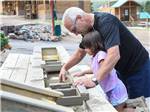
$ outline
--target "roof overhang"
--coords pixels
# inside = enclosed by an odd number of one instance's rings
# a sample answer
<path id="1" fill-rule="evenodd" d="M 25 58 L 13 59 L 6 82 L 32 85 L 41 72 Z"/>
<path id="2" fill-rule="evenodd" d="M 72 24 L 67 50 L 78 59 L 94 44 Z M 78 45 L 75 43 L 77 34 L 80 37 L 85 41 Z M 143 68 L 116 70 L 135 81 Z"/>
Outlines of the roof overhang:
<path id="1" fill-rule="evenodd" d="M 120 7 L 129 1 L 135 2 L 136 4 L 140 5 L 137 1 L 133 0 L 118 0 L 115 4 L 110 7 L 115 8 L 116 8 Z"/>

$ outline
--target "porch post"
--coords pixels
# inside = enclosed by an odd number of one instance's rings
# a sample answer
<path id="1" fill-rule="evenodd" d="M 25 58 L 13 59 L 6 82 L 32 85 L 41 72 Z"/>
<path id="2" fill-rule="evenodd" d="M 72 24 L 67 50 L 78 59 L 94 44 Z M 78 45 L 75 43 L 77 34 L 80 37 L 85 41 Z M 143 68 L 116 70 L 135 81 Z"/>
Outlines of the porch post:
<path id="1" fill-rule="evenodd" d="M 121 15 L 120 6 L 119 9 L 119 20 L 121 20 Z"/>

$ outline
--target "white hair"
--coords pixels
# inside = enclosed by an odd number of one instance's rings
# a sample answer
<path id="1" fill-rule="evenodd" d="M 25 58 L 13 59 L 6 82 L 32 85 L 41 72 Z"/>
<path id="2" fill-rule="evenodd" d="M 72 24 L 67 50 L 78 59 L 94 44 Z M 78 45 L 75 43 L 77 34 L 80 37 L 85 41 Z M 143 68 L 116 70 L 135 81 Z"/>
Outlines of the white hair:
<path id="1" fill-rule="evenodd" d="M 62 22 L 64 23 L 65 18 L 68 17 L 70 19 L 72 19 L 70 20 L 74 23 L 77 16 L 78 15 L 83 16 L 83 15 L 85 12 L 81 9 L 77 7 L 71 7 L 67 9 L 66 9 L 63 15 Z"/>

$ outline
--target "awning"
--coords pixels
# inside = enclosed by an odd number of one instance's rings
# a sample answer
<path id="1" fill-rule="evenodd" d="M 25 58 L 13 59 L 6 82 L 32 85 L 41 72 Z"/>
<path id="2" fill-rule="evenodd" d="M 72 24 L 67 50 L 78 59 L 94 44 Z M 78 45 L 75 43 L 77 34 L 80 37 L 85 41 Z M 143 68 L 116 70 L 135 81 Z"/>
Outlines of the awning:
<path id="1" fill-rule="evenodd" d="M 140 4 L 139 3 L 133 0 L 118 0 L 115 4 L 110 7 L 116 8 L 120 7 L 124 4 L 129 1 L 132 1 L 138 4 L 139 6 Z"/>
<path id="2" fill-rule="evenodd" d="M 140 12 L 140 19 L 150 19 L 150 14 L 147 12 Z"/>

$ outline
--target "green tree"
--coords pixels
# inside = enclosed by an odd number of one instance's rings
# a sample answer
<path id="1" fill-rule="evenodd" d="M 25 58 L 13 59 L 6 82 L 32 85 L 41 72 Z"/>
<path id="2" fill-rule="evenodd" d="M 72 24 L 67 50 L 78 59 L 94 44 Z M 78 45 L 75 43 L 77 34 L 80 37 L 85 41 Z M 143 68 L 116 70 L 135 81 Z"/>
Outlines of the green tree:
<path id="1" fill-rule="evenodd" d="M 4 46 L 8 44 L 8 38 L 3 34 L 5 33 L 0 32 L 0 50 L 3 50 L 4 48 Z"/>
<path id="2" fill-rule="evenodd" d="M 150 1 L 146 1 L 144 8 L 144 12 L 145 11 L 149 13 L 150 13 Z"/>
<path id="3" fill-rule="evenodd" d="M 92 2 L 92 11 L 97 11 L 97 10 L 100 6 L 101 3 L 99 1 L 96 1 Z"/>

